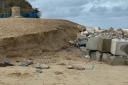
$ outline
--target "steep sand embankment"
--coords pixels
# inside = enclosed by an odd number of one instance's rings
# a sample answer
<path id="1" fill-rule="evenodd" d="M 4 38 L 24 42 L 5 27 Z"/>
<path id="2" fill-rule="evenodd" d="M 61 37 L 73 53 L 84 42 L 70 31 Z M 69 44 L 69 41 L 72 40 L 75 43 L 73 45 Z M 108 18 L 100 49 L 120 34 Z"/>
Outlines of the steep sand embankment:
<path id="1" fill-rule="evenodd" d="M 0 22 L 0 54 L 6 56 L 28 56 L 39 55 L 43 53 L 43 52 L 52 51 L 57 51 L 68 47 L 69 46 L 68 41 L 70 40 L 74 40 L 76 37 L 76 33 L 79 31 L 78 24 L 66 20 L 62 20 L 40 19 L 36 19 L 14 18 L 9 18 L 7 19 L 1 19 Z"/>

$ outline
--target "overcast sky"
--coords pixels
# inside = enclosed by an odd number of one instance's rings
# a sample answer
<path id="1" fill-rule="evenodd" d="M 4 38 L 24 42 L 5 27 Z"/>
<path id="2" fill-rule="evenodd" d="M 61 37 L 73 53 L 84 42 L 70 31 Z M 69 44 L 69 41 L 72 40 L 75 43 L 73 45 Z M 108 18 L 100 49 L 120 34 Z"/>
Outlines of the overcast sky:
<path id="1" fill-rule="evenodd" d="M 119 28 L 120 27 L 124 28 L 128 28 L 128 0 L 29 0 L 31 4 L 35 7 L 39 8 L 39 9 L 42 13 L 42 18 L 49 18 L 66 19 L 71 20 L 78 23 L 88 26 L 94 26 L 98 27 L 99 26 L 104 28 L 113 27 Z"/>

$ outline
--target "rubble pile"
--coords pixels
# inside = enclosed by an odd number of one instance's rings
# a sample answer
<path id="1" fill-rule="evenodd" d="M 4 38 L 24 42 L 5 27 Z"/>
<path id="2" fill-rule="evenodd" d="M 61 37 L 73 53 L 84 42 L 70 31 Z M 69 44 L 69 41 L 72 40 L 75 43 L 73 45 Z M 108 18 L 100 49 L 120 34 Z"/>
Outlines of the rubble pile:
<path id="1" fill-rule="evenodd" d="M 89 35 L 89 37 L 98 37 L 107 38 L 114 39 L 116 38 L 120 39 L 124 39 L 122 38 L 127 39 L 128 38 L 127 33 L 126 33 L 122 30 L 105 30 L 99 33 L 99 32 L 92 33 L 94 34 Z"/>
<path id="2" fill-rule="evenodd" d="M 127 64 L 128 56 L 127 58 L 128 54 L 128 51 L 127 53 L 128 47 L 128 37 L 126 32 L 121 29 L 115 30 L 111 28 L 107 30 L 99 31 L 100 30 L 93 32 L 95 33 L 91 32 L 93 33 L 87 31 L 81 32 L 79 36 L 77 38 L 77 43 L 76 43 L 79 48 L 80 48 L 82 52 L 85 52 L 81 54 L 84 54 L 85 53 L 84 57 L 85 56 L 89 55 L 90 59 L 95 60 L 107 62 L 107 63 L 115 65 L 114 64 L 118 65 L 116 64 Z M 81 43 L 82 41 L 82 45 Z M 84 44 L 86 45 L 83 45 Z"/>

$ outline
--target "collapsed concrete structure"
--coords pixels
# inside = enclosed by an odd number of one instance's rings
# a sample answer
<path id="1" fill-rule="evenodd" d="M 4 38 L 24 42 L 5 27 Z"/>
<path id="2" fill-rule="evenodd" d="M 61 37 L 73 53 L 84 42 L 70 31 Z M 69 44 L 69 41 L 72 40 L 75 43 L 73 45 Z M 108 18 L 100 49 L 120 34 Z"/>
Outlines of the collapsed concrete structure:
<path id="1" fill-rule="evenodd" d="M 125 64 L 128 59 L 127 60 L 128 56 L 127 58 L 128 54 L 128 46 L 127 33 L 126 33 L 121 30 L 104 30 L 106 31 L 96 32 L 90 34 L 86 34 L 89 35 L 85 37 L 85 40 L 88 40 L 85 42 L 86 46 L 85 48 L 87 52 L 88 49 L 89 53 L 87 54 L 89 54 L 91 59 L 95 59 L 99 61 L 105 61 L 110 62 L 111 60 L 111 64 L 114 64 L 116 60 L 116 64 L 122 63 L 120 64 Z M 103 54 L 107 54 L 109 56 L 107 56 Z M 80 40 L 79 42 L 81 42 Z"/>

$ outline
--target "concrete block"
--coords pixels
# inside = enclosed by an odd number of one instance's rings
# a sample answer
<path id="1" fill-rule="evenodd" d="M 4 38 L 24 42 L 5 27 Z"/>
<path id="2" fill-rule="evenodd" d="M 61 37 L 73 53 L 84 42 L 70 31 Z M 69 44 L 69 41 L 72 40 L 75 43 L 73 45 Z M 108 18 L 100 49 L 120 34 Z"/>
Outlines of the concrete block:
<path id="1" fill-rule="evenodd" d="M 111 50 L 111 52 L 114 56 L 115 55 L 127 56 L 128 54 L 128 40 L 118 39 L 112 39 Z"/>
<path id="2" fill-rule="evenodd" d="M 103 52 L 110 52 L 111 46 L 111 39 L 102 38 L 96 37 L 92 38 L 90 38 L 87 43 L 87 49 L 92 50 L 97 50 Z"/>
<path id="3" fill-rule="evenodd" d="M 91 38 L 87 41 L 86 46 L 87 49 L 90 50 L 98 50 L 99 46 L 101 45 L 99 44 L 103 44 L 102 43 L 98 37 L 94 37 L 92 38 Z"/>
<path id="4" fill-rule="evenodd" d="M 111 50 L 111 39 L 104 38 L 100 38 L 101 40 L 100 41 L 101 43 L 98 49 L 99 51 L 104 52 L 110 52 Z"/>

